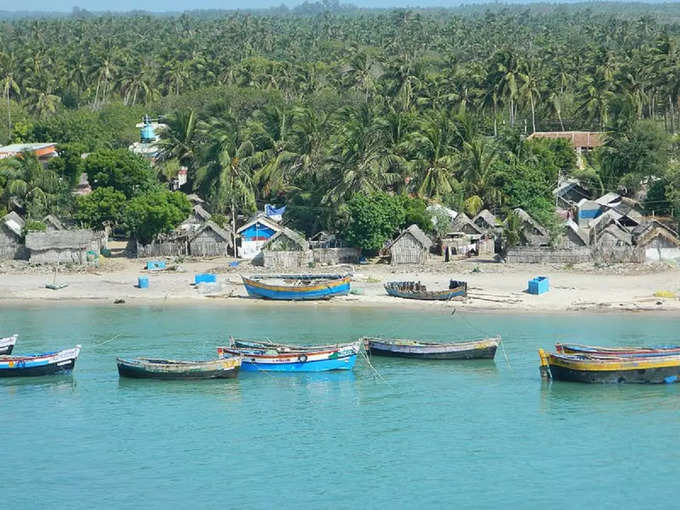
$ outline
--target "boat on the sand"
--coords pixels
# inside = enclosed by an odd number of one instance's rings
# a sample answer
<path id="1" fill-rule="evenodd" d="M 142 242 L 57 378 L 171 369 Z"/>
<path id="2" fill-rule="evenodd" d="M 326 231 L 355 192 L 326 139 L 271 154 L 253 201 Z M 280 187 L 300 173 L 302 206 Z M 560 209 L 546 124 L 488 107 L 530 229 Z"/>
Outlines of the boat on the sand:
<path id="1" fill-rule="evenodd" d="M 302 300 L 316 300 L 329 299 L 333 297 L 347 295 L 350 290 L 350 275 L 331 274 L 321 275 L 287 274 L 273 275 L 242 276 L 243 283 L 249 296 L 267 299 L 295 301 Z"/>
<path id="2" fill-rule="evenodd" d="M 59 351 L 19 356 L 10 356 L 6 355 L 0 356 L 0 377 L 9 377 L 40 376 L 67 373 L 73 370 L 81 349 L 80 344 L 73 348 Z"/>
<path id="3" fill-rule="evenodd" d="M 389 282 L 384 285 L 385 290 L 390 296 L 408 299 L 429 300 L 447 301 L 457 297 L 463 297 L 467 295 L 467 282 L 454 280 L 450 280 L 449 289 L 439 290 L 428 290 L 425 284 L 414 281 L 399 281 Z"/>
<path id="4" fill-rule="evenodd" d="M 469 359 L 493 359 L 501 339 L 500 337 L 463 342 L 445 343 L 430 342 L 402 339 L 386 339 L 369 337 L 363 339 L 371 355 L 400 357 L 422 359 L 458 360 Z"/>
<path id="5" fill-rule="evenodd" d="M 119 377 L 162 379 L 166 380 L 175 379 L 204 379 L 233 378 L 237 376 L 241 365 L 241 357 L 226 357 L 221 359 L 201 361 L 186 361 L 163 359 L 142 358 L 128 359 L 117 358 Z"/>

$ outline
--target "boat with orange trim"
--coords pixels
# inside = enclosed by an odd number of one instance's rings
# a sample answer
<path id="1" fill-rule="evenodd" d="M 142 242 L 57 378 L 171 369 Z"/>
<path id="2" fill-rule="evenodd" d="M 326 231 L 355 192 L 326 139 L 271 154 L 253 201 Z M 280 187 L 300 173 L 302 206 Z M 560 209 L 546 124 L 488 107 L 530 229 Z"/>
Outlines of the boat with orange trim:
<path id="1" fill-rule="evenodd" d="M 303 274 L 284 274 L 280 275 L 270 275 L 242 276 L 243 283 L 249 296 L 266 299 L 295 301 L 302 300 L 326 300 L 333 297 L 347 295 L 350 290 L 350 275 L 332 274 L 307 275 Z"/>
<path id="2" fill-rule="evenodd" d="M 588 355 L 578 354 L 574 355 L 546 353 L 543 349 L 539 349 L 540 369 L 543 377 L 555 380 L 590 383 L 620 383 L 659 384 L 680 382 L 680 356 L 638 357 L 621 357 Z"/>

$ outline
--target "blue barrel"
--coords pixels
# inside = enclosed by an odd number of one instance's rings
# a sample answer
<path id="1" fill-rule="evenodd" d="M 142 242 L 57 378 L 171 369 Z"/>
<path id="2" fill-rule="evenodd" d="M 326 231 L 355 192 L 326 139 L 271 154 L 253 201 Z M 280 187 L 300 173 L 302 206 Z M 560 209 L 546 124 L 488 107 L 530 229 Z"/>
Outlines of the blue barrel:
<path id="1" fill-rule="evenodd" d="M 143 288 L 148 288 L 149 286 L 149 282 L 148 277 L 138 277 L 138 286 L 140 289 Z"/>

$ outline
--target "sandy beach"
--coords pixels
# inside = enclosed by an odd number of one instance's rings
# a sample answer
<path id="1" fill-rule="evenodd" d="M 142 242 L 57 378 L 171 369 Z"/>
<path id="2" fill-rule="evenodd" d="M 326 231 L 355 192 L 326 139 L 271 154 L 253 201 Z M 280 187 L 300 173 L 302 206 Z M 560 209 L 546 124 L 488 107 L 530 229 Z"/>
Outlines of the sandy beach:
<path id="1" fill-rule="evenodd" d="M 680 268 L 671 266 L 621 265 L 598 267 L 590 265 L 570 267 L 561 266 L 511 265 L 475 259 L 446 263 L 435 261 L 425 266 L 392 266 L 384 264 L 313 268 L 307 272 L 336 272 L 352 270 L 352 295 L 332 299 L 332 305 L 413 307 L 422 309 L 457 308 L 468 310 L 518 310 L 524 312 L 637 311 L 680 311 Z M 146 271 L 143 259 L 102 258 L 98 267 L 68 269 L 61 267 L 56 275 L 51 267 L 32 267 L 15 263 L 0 266 L 0 304 L 49 301 L 91 301 L 105 303 L 123 300 L 121 306 L 153 302 L 204 302 L 258 306 L 266 301 L 248 298 L 240 278 L 241 274 L 268 273 L 243 261 L 237 268 L 228 267 L 231 259 L 168 261 L 169 271 Z M 383 288 L 384 282 L 398 280 L 417 280 L 427 285 L 429 289 L 446 288 L 450 278 L 468 281 L 469 297 L 449 302 L 426 302 L 400 299 L 387 296 Z M 551 291 L 539 296 L 526 293 L 528 279 L 538 275 L 549 276 Z M 192 285 L 195 273 L 217 272 L 218 285 Z M 148 276 L 150 288 L 142 289 L 136 287 L 138 276 Z M 280 302 L 281 306 L 317 306 L 326 302 L 300 303 Z M 64 289 L 48 290 L 44 284 L 55 282 L 68 284 Z"/>

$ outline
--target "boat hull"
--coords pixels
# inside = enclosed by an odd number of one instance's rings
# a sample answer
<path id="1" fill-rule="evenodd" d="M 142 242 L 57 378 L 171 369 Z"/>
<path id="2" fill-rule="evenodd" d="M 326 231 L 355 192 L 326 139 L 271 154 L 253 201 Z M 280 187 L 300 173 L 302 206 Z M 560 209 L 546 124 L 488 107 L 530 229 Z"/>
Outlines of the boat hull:
<path id="1" fill-rule="evenodd" d="M 554 380 L 601 384 L 629 383 L 640 384 L 664 384 L 680 382 L 680 356 L 623 358 L 601 357 L 595 357 L 579 355 L 562 355 L 548 354 L 539 349 L 539 356 L 541 360 L 541 370 L 542 374 Z"/>
<path id="2" fill-rule="evenodd" d="M 373 339 L 367 339 L 367 346 L 371 355 L 431 360 L 460 360 L 483 359 L 494 359 L 499 342 L 498 340 L 489 340 L 460 344 L 450 343 L 452 344 L 426 345 L 413 345 L 384 342 Z"/>
<path id="3" fill-rule="evenodd" d="M 245 356 L 242 365 L 242 371 L 253 372 L 263 371 L 282 372 L 320 372 L 342 370 L 352 370 L 356 361 L 356 354 L 342 358 L 303 362 L 275 363 L 248 362 Z"/>
<path id="4" fill-rule="evenodd" d="M 557 353 L 593 355 L 600 357 L 608 356 L 615 357 L 658 357 L 676 355 L 680 355 L 680 346 L 648 347 L 611 347 L 595 346 L 575 344 L 565 344 L 557 343 L 556 346 Z"/>
<path id="5" fill-rule="evenodd" d="M 319 372 L 339 370 L 351 370 L 354 366 L 362 343 L 358 341 L 353 343 L 331 348 L 321 347 L 313 348 L 291 352 L 289 351 L 283 352 L 269 346 L 265 349 L 257 348 L 217 347 L 218 357 L 238 356 L 242 357 L 242 370 L 252 372 L 261 371 L 284 372 Z"/>
<path id="6" fill-rule="evenodd" d="M 330 299 L 336 296 L 343 296 L 349 294 L 350 288 L 350 277 L 345 277 L 340 279 L 296 287 L 290 286 L 272 285 L 252 279 L 242 277 L 244 285 L 249 296 L 265 299 L 290 301 L 323 300 Z"/>
<path id="7" fill-rule="evenodd" d="M 69 373 L 73 370 L 80 351 L 80 346 L 76 348 L 58 352 L 32 356 L 8 356 L 0 357 L 0 377 L 28 377 L 52 375 Z"/>
<path id="8" fill-rule="evenodd" d="M 417 282 L 389 282 L 383 285 L 388 295 L 399 298 L 432 301 L 447 301 L 457 297 L 463 297 L 467 295 L 467 285 L 463 284 L 452 289 L 441 290 L 437 291 L 428 291 L 412 290 L 407 286 Z"/>
<path id="9" fill-rule="evenodd" d="M 219 368 L 191 371 L 187 370 L 183 371 L 175 371 L 171 372 L 159 370 L 150 370 L 146 367 L 133 365 L 119 359 L 118 364 L 119 377 L 143 379 L 178 380 L 222 379 L 225 378 L 236 378 L 239 372 L 240 365 Z"/>

